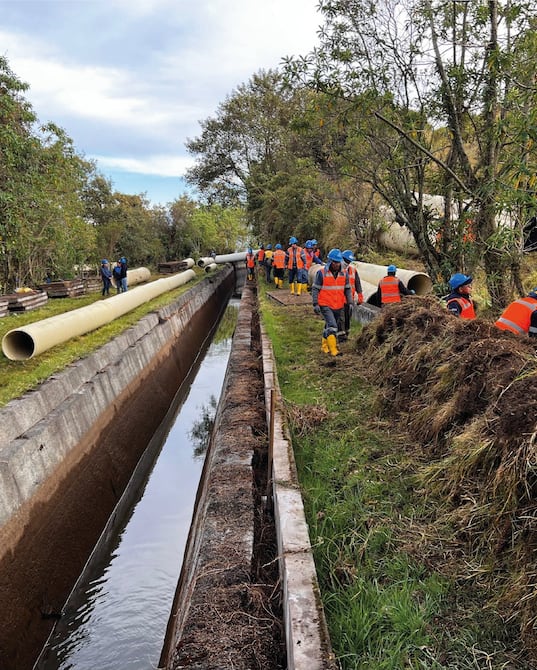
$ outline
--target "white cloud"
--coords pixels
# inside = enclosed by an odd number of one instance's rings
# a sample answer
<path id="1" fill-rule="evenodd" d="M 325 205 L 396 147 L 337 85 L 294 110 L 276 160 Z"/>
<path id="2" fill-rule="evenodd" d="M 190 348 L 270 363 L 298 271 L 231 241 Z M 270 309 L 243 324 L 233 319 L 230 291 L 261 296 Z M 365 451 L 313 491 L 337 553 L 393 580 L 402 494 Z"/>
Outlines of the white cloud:
<path id="1" fill-rule="evenodd" d="M 142 174 L 170 176 L 181 175 L 192 162 L 183 143 L 200 133 L 199 121 L 215 115 L 219 104 L 258 70 L 278 67 L 284 56 L 308 53 L 316 42 L 316 33 L 321 20 L 315 9 L 318 0 L 98 0 L 70 4 L 54 0 L 41 0 L 31 4 L 32 12 L 25 11 L 23 2 L 8 2 L 0 30 L 0 44 L 13 72 L 30 86 L 27 96 L 40 120 L 54 122 L 65 129 L 79 151 L 96 159 L 101 170 L 118 169 Z"/>
<path id="2" fill-rule="evenodd" d="M 95 155 L 88 157 L 97 161 L 101 167 L 105 169 L 116 170 L 133 173 L 156 175 L 164 177 L 179 177 L 183 176 L 188 168 L 192 167 L 193 163 L 192 157 L 184 156 L 158 155 L 144 157 L 139 159 L 133 158 L 124 158 Z"/>

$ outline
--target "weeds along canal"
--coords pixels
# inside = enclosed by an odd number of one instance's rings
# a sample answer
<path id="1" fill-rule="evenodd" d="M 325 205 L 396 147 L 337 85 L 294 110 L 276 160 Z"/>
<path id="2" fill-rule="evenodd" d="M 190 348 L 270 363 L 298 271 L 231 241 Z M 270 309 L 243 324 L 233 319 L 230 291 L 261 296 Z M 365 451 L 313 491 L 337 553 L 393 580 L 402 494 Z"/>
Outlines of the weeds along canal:
<path id="1" fill-rule="evenodd" d="M 157 667 L 187 539 L 206 447 L 226 371 L 238 309 L 239 301 L 231 300 L 211 342 L 206 342 L 191 372 L 178 391 L 166 417 L 153 437 L 71 594 L 53 631 L 35 666 L 35 670 L 87 670 L 121 668 L 125 670 L 139 670 Z"/>

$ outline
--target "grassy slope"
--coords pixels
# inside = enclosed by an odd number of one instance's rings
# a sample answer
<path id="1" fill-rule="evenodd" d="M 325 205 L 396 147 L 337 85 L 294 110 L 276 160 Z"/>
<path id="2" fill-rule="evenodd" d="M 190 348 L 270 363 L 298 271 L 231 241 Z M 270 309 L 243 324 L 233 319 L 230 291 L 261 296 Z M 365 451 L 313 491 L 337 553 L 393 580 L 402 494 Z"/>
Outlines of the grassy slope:
<path id="1" fill-rule="evenodd" d="M 419 668 L 495 669 L 527 667 L 521 657 L 517 632 L 505 625 L 495 612 L 483 612 L 479 592 L 469 583 L 451 581 L 450 570 L 424 563 L 412 548 L 423 542 L 423 533 L 432 533 L 430 541 L 438 546 L 450 538 L 435 538 L 429 502 L 426 509 L 423 495 L 414 489 L 414 475 L 424 458 L 402 427 L 378 418 L 375 408 L 376 389 L 359 373 L 367 363 L 357 355 L 351 342 L 344 345 L 345 355 L 332 367 L 327 366 L 325 356 L 320 352 L 321 320 L 314 316 L 310 307 L 280 307 L 264 296 L 265 284 L 260 280 L 262 317 L 274 346 L 280 382 L 288 412 L 305 506 L 332 642 L 342 668 L 386 669 Z M 408 447 L 400 448 L 404 440 Z"/>

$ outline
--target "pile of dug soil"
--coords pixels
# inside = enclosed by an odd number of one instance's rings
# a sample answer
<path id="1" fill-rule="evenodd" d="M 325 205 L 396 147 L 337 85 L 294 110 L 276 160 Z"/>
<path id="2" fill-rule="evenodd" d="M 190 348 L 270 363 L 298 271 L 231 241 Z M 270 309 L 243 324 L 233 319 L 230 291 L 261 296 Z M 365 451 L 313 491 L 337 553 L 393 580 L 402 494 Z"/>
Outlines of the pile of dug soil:
<path id="1" fill-rule="evenodd" d="M 384 309 L 379 317 L 362 331 L 356 346 L 379 390 L 378 405 L 380 411 L 403 420 L 425 456 L 419 480 L 425 492 L 436 504 L 438 522 L 450 527 L 466 558 L 471 557 L 473 565 L 486 566 L 490 603 L 518 621 L 529 652 L 537 658 L 537 646 L 534 639 L 537 616 L 537 416 L 537 342 L 502 331 L 482 320 L 468 321 L 455 318 L 433 297 L 416 297 Z"/>

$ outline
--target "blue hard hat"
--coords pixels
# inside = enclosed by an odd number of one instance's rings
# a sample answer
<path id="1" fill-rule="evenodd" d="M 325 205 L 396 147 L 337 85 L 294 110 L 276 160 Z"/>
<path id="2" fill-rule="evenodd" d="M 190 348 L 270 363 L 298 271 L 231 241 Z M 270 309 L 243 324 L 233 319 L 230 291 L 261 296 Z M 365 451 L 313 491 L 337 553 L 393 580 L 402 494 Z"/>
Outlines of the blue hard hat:
<path id="1" fill-rule="evenodd" d="M 390 274 L 395 274 L 397 271 L 397 267 L 394 265 L 392 264 L 387 267 L 387 273 Z"/>
<path id="2" fill-rule="evenodd" d="M 251 247 L 248 247 L 247 251 L 250 255 L 251 254 L 253 250 L 252 249 Z"/>
<path id="3" fill-rule="evenodd" d="M 103 259 L 101 262 L 102 265 L 107 264 L 109 263 L 107 259 Z"/>
<path id="4" fill-rule="evenodd" d="M 462 273 L 454 273 L 449 280 L 449 285 L 452 290 L 456 290 L 462 286 L 472 283 L 472 277 L 466 275 Z"/>
<path id="5" fill-rule="evenodd" d="M 280 245 L 279 243 L 275 245 L 275 249 L 282 249 L 281 243 Z"/>
<path id="6" fill-rule="evenodd" d="M 314 246 L 318 244 L 317 240 L 316 239 L 312 239 L 311 242 L 312 245 Z"/>
<path id="7" fill-rule="evenodd" d="M 272 245 L 270 244 L 268 244 L 266 248 L 267 250 L 271 250 L 272 249 Z"/>
<path id="8" fill-rule="evenodd" d="M 297 244 L 298 242 L 297 238 L 293 236 L 289 238 L 289 244 Z"/>
<path id="9" fill-rule="evenodd" d="M 343 257 L 341 252 L 338 248 L 330 250 L 330 251 L 327 256 L 328 260 L 335 262 L 341 263 L 343 261 Z"/>
<path id="10" fill-rule="evenodd" d="M 311 240 L 307 240 L 305 243 L 305 248 L 309 248 L 308 249 L 313 247 Z"/>
<path id="11" fill-rule="evenodd" d="M 122 263 L 126 263 L 126 259 L 125 257 L 121 257 L 120 262 Z"/>
<path id="12" fill-rule="evenodd" d="M 348 263 L 352 262 L 356 260 L 351 250 L 346 250 L 342 252 L 342 256 L 344 260 Z"/>

